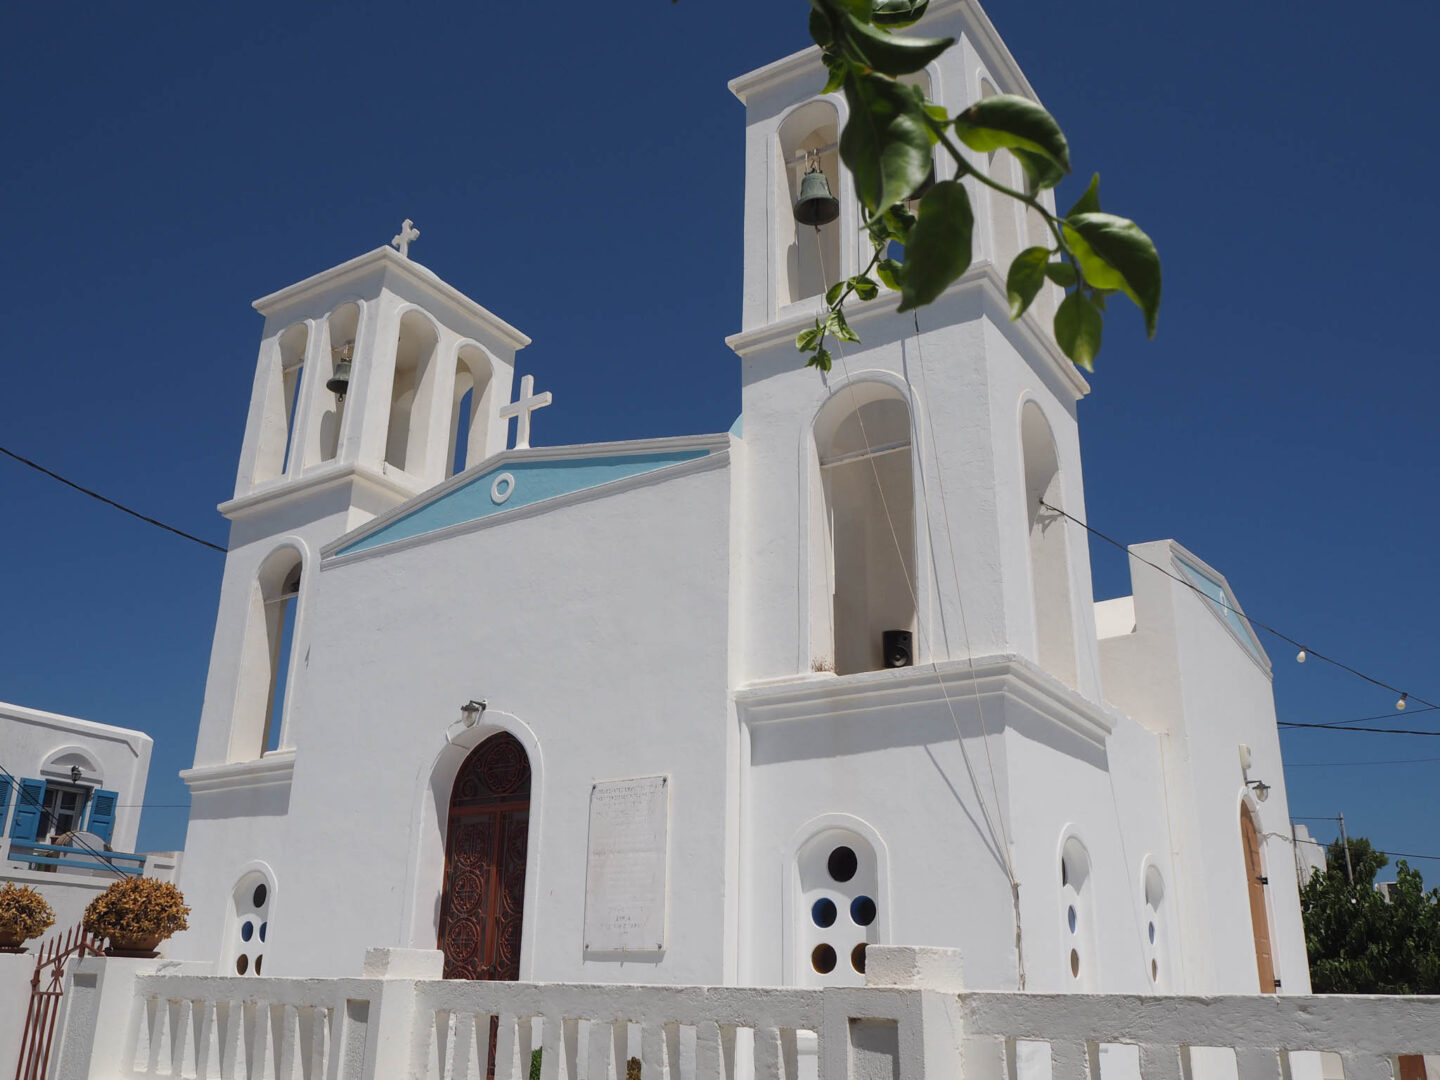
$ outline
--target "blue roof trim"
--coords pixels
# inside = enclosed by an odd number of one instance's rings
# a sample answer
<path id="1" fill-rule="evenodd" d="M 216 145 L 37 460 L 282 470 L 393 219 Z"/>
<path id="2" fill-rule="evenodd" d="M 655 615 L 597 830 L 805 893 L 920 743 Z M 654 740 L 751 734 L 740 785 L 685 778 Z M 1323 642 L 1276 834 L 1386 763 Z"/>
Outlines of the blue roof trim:
<path id="1" fill-rule="evenodd" d="M 1240 613 L 1238 603 L 1227 587 L 1204 571 L 1184 559 L 1176 557 L 1183 573 L 1213 604 L 1216 611 L 1253 655 L 1264 664 L 1266 659 L 1248 622 Z"/>
<path id="2" fill-rule="evenodd" d="M 539 503 L 551 499 L 710 455 L 709 448 L 660 452 L 557 459 L 508 461 L 489 470 L 334 552 L 336 556 L 352 554 Z"/>

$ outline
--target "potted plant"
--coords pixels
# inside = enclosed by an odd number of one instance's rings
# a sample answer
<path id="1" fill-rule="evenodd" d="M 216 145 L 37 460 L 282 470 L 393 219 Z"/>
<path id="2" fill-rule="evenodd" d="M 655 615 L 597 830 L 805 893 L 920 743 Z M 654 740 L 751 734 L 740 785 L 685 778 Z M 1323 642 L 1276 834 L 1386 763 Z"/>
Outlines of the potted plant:
<path id="1" fill-rule="evenodd" d="M 88 932 L 109 938 L 106 956 L 155 957 L 158 944 L 175 933 L 188 928 L 187 916 L 190 910 L 185 904 L 182 893 L 171 883 L 143 877 L 127 877 L 114 883 L 87 905 L 83 924 Z"/>
<path id="2" fill-rule="evenodd" d="M 54 923 L 54 912 L 39 892 L 27 886 L 19 886 L 8 882 L 0 886 L 0 952 L 19 953 L 25 952 L 23 942 L 39 936 Z"/>

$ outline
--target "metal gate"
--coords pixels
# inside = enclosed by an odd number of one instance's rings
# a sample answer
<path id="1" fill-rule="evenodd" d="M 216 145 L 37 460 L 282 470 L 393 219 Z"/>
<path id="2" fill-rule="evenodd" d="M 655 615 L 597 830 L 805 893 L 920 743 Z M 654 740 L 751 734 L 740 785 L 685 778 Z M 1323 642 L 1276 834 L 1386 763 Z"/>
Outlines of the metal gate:
<path id="1" fill-rule="evenodd" d="M 66 967 L 70 958 L 101 955 L 103 938 L 87 933 L 80 924 L 61 936 L 57 935 L 41 945 L 31 984 L 31 995 L 14 1080 L 45 1080 L 65 982 Z"/>

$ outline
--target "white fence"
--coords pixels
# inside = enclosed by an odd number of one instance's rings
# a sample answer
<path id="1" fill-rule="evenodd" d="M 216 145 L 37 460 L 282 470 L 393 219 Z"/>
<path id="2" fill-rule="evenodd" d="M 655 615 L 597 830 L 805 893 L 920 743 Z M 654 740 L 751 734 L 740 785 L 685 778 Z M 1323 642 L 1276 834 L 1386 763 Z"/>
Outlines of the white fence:
<path id="1" fill-rule="evenodd" d="M 1218 1075 L 1245 1080 L 1319 1080 L 1318 1050 L 1339 1054 L 1346 1080 L 1388 1080 L 1399 1075 L 1397 1055 L 1440 1054 L 1440 998 L 1269 996 L 1201 998 L 963 992 L 956 958 L 938 951 L 871 946 L 870 984 L 863 988 L 815 990 L 712 987 L 483 983 L 438 980 L 438 954 L 373 950 L 363 978 L 322 980 L 218 977 L 154 971 L 156 963 L 96 959 L 77 964 L 55 1080 L 180 1077 L 210 1080 L 487 1080 L 527 1080 L 537 1049 L 541 1080 L 625 1080 L 629 1058 L 639 1057 L 643 1080 L 1092 1080 L 1199 1080 Z"/>

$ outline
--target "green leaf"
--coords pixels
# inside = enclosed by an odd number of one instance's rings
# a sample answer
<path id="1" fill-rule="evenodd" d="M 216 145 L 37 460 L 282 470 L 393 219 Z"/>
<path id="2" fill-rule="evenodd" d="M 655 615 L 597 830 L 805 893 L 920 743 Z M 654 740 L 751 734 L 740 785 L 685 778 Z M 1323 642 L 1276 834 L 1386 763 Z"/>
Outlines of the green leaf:
<path id="1" fill-rule="evenodd" d="M 872 8 L 872 20 L 876 25 L 891 28 L 901 28 L 911 25 L 922 17 L 928 6 L 929 0 L 874 0 Z"/>
<path id="2" fill-rule="evenodd" d="M 1099 187 L 1100 175 L 1095 172 L 1086 190 L 1067 213 L 1065 217 L 1070 217 L 1085 213 L 1100 212 Z"/>
<path id="3" fill-rule="evenodd" d="M 952 37 L 933 39 L 894 35 L 850 14 L 846 16 L 846 34 L 850 46 L 873 69 L 887 75 L 894 76 L 918 72 L 946 51 L 956 40 Z"/>
<path id="4" fill-rule="evenodd" d="M 903 264 L 891 258 L 887 258 L 879 261 L 876 266 L 876 274 L 887 287 L 898 292 L 901 288 L 899 277 Z"/>
<path id="5" fill-rule="evenodd" d="M 879 284 L 867 276 L 860 275 L 851 279 L 854 286 L 855 295 L 862 301 L 872 301 L 879 293 Z"/>
<path id="6" fill-rule="evenodd" d="M 807 362 L 806 367 L 816 367 L 823 372 L 827 372 L 831 371 L 832 361 L 831 355 L 827 349 L 821 347 L 815 351 L 815 353 Z"/>
<path id="7" fill-rule="evenodd" d="M 796 346 L 799 351 L 813 351 L 819 343 L 824 332 L 822 325 L 817 318 L 814 328 L 808 328 L 797 335 Z"/>
<path id="8" fill-rule="evenodd" d="M 827 81 L 821 93 L 826 94 L 832 93 L 840 89 L 849 70 L 848 63 L 842 58 L 826 51 L 823 58 L 829 73 Z"/>
<path id="9" fill-rule="evenodd" d="M 1024 250 L 1013 260 L 1007 275 L 1007 291 L 1010 307 L 1010 317 L 1013 322 L 1021 317 L 1033 301 L 1046 279 L 1045 268 L 1049 253 L 1047 248 L 1036 246 Z"/>
<path id="10" fill-rule="evenodd" d="M 1102 289 L 1123 291 L 1143 311 L 1148 337 L 1154 338 L 1161 296 L 1161 266 L 1157 250 L 1151 240 L 1133 221 L 1106 213 L 1090 212 L 1067 217 L 1062 226 L 1066 240 L 1088 282 Z"/>
<path id="11" fill-rule="evenodd" d="M 823 49 L 828 48 L 833 40 L 833 30 L 829 19 L 824 12 L 816 8 L 812 8 L 809 19 L 808 29 L 813 41 Z"/>
<path id="12" fill-rule="evenodd" d="M 897 276 L 901 284 L 902 298 L 898 310 L 903 312 L 930 303 L 969 268 L 972 250 L 973 213 L 963 184 L 953 180 L 936 183 L 920 201 L 918 218 L 907 245 L 905 259 Z"/>
<path id="13" fill-rule="evenodd" d="M 840 154 L 853 176 L 859 198 L 870 215 L 904 200 L 924 182 L 931 164 L 931 146 L 928 122 L 919 103 L 904 87 L 887 77 L 851 72 L 845 80 L 845 93 L 851 114 L 840 137 Z"/>
<path id="14" fill-rule="evenodd" d="M 1010 152 L 1017 158 L 1027 178 L 1028 190 L 1032 193 L 1053 188 L 1064 178 L 1065 172 L 1058 165 L 1045 155 L 1014 147 Z"/>
<path id="15" fill-rule="evenodd" d="M 1068 295 L 1057 310 L 1054 319 L 1054 329 L 1056 340 L 1067 357 L 1087 371 L 1093 371 L 1093 360 L 1100 350 L 1103 320 L 1100 312 L 1080 290 Z"/>
<path id="16" fill-rule="evenodd" d="M 838 340 L 847 342 L 858 343 L 860 339 L 849 326 L 841 309 L 837 308 L 830 311 L 825 324 L 826 330 L 835 336 Z"/>
<path id="17" fill-rule="evenodd" d="M 1016 149 L 1029 151 L 1047 158 L 1067 174 L 1070 170 L 1068 144 L 1057 122 L 1044 108 L 1027 98 L 1006 94 L 982 98 L 960 113 L 954 122 L 957 135 L 971 149 L 988 152 L 998 149 Z"/>
<path id="18" fill-rule="evenodd" d="M 824 299 L 826 306 L 833 306 L 840 297 L 846 288 L 847 282 L 841 281 L 833 285 L 826 291 Z"/>
<path id="19" fill-rule="evenodd" d="M 1074 287 L 1078 279 L 1073 266 L 1069 263 L 1058 261 L 1045 264 L 1045 274 L 1050 280 L 1064 288 Z"/>

